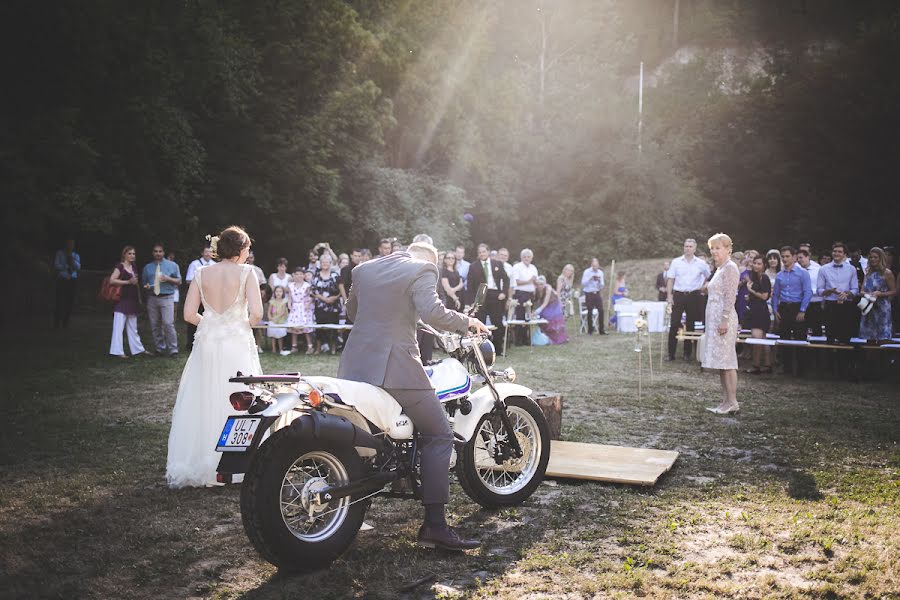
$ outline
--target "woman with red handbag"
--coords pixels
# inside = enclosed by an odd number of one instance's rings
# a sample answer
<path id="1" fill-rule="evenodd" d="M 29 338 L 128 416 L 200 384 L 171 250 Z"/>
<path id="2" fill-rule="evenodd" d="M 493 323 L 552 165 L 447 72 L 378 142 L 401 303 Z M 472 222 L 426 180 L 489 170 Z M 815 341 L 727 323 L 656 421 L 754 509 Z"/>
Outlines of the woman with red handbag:
<path id="1" fill-rule="evenodd" d="M 127 358 L 123 345 L 123 329 L 127 334 L 129 349 L 132 356 L 146 352 L 138 335 L 137 320 L 140 309 L 140 299 L 138 281 L 135 264 L 136 252 L 133 246 L 127 245 L 121 253 L 121 262 L 117 264 L 109 278 L 109 285 L 118 287 L 120 291 L 119 298 L 113 306 L 114 316 L 110 350 L 110 354 L 122 358 Z"/>

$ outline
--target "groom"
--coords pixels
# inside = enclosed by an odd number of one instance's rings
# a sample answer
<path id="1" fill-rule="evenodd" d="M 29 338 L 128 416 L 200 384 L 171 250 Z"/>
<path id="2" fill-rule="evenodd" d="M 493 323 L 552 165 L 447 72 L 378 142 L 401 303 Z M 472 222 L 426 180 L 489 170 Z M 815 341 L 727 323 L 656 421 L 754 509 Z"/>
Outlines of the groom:
<path id="1" fill-rule="evenodd" d="M 383 388 L 401 405 L 418 429 L 421 452 L 422 499 L 425 507 L 425 519 L 418 535 L 420 545 L 451 550 L 464 550 L 479 547 L 478 541 L 462 539 L 445 521 L 445 506 L 449 498 L 449 464 L 453 446 L 453 435 L 445 413 L 422 365 L 416 339 L 417 318 L 438 329 L 464 332 L 470 327 L 483 332 L 489 331 L 481 321 L 445 308 L 437 296 L 436 287 L 438 281 L 437 250 L 426 242 L 415 242 L 405 251 L 396 252 L 361 264 L 353 269 L 353 281 L 347 306 L 347 316 L 354 324 L 341 357 L 338 378 L 369 383 Z"/>

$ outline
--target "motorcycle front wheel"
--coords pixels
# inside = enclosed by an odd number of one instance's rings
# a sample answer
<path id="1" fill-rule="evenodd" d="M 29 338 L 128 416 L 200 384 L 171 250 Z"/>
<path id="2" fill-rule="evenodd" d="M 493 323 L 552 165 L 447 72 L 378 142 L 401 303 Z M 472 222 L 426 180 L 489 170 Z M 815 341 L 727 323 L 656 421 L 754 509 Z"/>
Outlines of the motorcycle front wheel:
<path id="1" fill-rule="evenodd" d="M 549 429 L 542 411 L 534 401 L 525 397 L 512 397 L 506 399 L 507 410 L 513 431 L 523 452 L 523 456 L 519 458 L 508 458 L 498 464 L 496 457 L 509 449 L 509 433 L 496 414 L 485 414 L 480 421 L 473 436 L 463 448 L 457 469 L 457 476 L 465 492 L 475 501 L 486 508 L 495 508 L 519 504 L 531 495 L 543 479 L 549 459 L 550 449 Z"/>
<path id="2" fill-rule="evenodd" d="M 241 509 L 243 525 L 252 544 L 266 560 L 285 571 L 304 572 L 327 567 L 351 545 L 363 522 L 366 507 L 363 502 L 352 503 L 355 498 L 345 497 L 318 504 L 314 501 L 316 492 L 328 486 L 342 485 L 359 478 L 362 472 L 361 460 L 353 448 L 343 448 L 304 441 L 288 427 L 273 434 L 252 459 L 241 488 Z"/>

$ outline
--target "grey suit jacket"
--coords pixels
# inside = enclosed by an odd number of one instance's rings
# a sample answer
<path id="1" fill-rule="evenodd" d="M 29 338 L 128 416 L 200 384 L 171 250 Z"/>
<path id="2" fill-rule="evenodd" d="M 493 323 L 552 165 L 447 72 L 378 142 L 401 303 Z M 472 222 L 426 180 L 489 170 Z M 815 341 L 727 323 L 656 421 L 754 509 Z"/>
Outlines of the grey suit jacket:
<path id="1" fill-rule="evenodd" d="M 432 387 L 422 365 L 416 339 L 416 323 L 418 319 L 440 330 L 465 332 L 468 326 L 468 318 L 460 313 L 446 309 L 439 299 L 436 290 L 439 272 L 432 263 L 412 258 L 407 252 L 397 252 L 357 265 L 352 272 L 352 283 L 347 306 L 347 317 L 353 321 L 353 328 L 343 351 L 338 372 L 339 378 L 363 382 L 386 388 L 401 389 L 428 389 Z"/>

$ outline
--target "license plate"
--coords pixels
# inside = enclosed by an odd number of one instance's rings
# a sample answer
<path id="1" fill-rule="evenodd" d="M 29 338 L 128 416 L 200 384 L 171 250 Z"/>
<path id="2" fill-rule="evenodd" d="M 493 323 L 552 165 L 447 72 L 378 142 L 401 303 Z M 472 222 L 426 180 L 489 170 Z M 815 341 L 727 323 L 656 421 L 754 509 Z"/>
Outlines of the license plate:
<path id="1" fill-rule="evenodd" d="M 223 452 L 243 452 L 252 444 L 258 427 L 262 419 L 259 417 L 245 417 L 237 416 L 235 417 L 229 417 L 217 442 L 216 451 Z"/>

